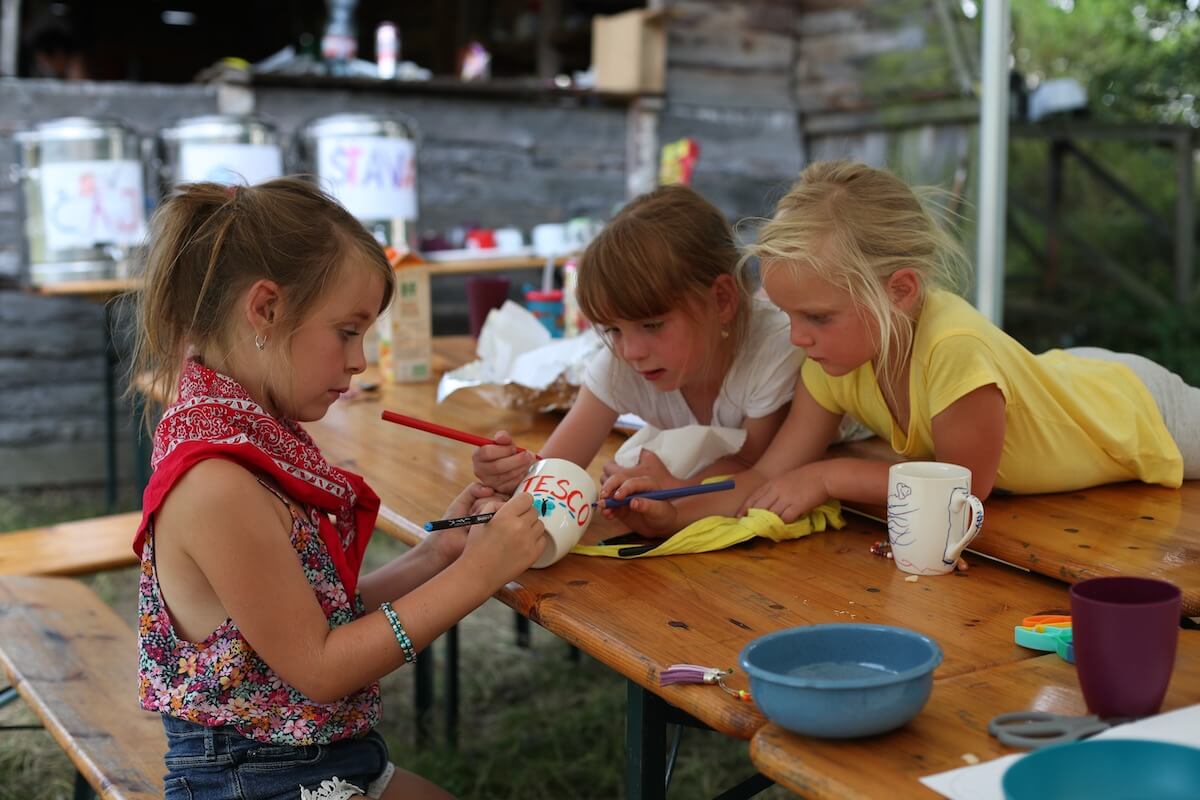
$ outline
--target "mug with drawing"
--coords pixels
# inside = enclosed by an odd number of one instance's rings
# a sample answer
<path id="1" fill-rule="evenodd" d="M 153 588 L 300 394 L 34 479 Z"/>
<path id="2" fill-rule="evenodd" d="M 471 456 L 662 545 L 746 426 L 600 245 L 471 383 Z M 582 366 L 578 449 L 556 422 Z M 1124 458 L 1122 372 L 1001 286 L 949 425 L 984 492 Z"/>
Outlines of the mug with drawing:
<path id="1" fill-rule="evenodd" d="M 941 462 L 904 462 L 890 466 L 887 502 L 887 520 L 892 556 L 899 570 L 918 575 L 937 575 L 952 572 L 960 555 L 982 529 L 984 514 L 982 502 L 971 493 L 971 471 L 965 467 Z"/>

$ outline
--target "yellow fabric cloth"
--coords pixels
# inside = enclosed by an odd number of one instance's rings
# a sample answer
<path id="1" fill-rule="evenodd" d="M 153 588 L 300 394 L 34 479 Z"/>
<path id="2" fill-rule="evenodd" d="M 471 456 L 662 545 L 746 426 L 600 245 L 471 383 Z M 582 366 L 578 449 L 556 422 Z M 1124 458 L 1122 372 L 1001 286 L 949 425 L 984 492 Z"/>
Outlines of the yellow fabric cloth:
<path id="1" fill-rule="evenodd" d="M 758 536 L 780 541 L 799 538 L 830 527 L 838 529 L 845 525 L 837 500 L 819 506 L 790 524 L 786 524 L 775 513 L 761 509 L 750 509 L 748 515 L 741 518 L 713 516 L 698 520 L 650 549 L 637 545 L 577 545 L 571 552 L 584 555 L 629 558 L 709 552 L 726 548 Z M 621 555 L 621 550 L 639 551 L 635 554 Z"/>
<path id="2" fill-rule="evenodd" d="M 1182 483 L 1183 460 L 1148 390 L 1127 365 L 1084 358 L 1057 350 L 1034 356 L 962 299 L 946 291 L 933 291 L 927 296 L 914 337 L 909 378 L 910 420 L 907 432 L 896 425 L 880 390 L 872 365 L 868 362 L 845 376 L 828 376 L 816 362 L 806 362 L 802 368 L 803 383 L 817 402 L 832 413 L 850 413 L 890 443 L 895 452 L 912 461 L 933 459 L 932 418 L 975 389 L 995 383 L 1006 399 L 1005 438 L 995 486 L 1021 494 L 1063 491 L 1134 479 L 1176 488 Z"/>

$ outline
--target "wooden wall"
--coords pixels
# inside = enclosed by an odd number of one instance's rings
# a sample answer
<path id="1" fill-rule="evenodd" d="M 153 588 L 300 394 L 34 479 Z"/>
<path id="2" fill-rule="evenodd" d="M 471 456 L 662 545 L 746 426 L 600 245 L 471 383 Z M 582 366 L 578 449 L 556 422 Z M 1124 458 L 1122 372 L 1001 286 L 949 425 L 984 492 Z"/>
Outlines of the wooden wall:
<path id="1" fill-rule="evenodd" d="M 674 0 L 665 4 L 669 14 L 667 98 L 658 129 L 665 143 L 686 135 L 700 141 L 701 155 L 693 183 L 732 217 L 765 215 L 805 163 L 818 159 L 849 156 L 890 167 L 914 182 L 969 182 L 973 124 L 977 103 L 971 93 L 978 71 L 978 31 L 950 0 L 747 0 L 738 4 L 708 0 Z"/>

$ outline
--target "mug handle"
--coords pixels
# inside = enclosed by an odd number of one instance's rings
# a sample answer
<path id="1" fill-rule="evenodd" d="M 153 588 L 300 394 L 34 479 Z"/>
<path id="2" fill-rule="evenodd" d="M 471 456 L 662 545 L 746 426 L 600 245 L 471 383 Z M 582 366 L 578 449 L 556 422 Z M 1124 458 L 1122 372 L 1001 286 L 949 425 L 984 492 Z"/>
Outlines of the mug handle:
<path id="1" fill-rule="evenodd" d="M 962 537 L 955 543 L 948 542 L 944 556 L 944 563 L 951 564 L 955 563 L 963 551 L 982 530 L 984 518 L 984 510 L 982 502 L 975 496 L 971 494 L 966 494 L 959 499 L 956 504 L 959 511 L 964 504 L 969 504 L 971 511 L 970 520 Z"/>

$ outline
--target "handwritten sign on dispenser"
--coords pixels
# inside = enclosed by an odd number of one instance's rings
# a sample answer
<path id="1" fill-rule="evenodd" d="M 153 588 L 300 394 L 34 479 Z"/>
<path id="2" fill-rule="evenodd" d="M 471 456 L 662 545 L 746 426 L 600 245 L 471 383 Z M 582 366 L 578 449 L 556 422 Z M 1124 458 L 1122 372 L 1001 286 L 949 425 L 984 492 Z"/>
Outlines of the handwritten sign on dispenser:
<path id="1" fill-rule="evenodd" d="M 318 147 L 318 172 L 324 186 L 358 219 L 416 219 L 417 204 L 415 180 L 415 149 L 412 140 L 380 137 L 332 137 L 320 139 Z"/>
<path id="2" fill-rule="evenodd" d="M 53 251 L 107 244 L 127 246 L 139 243 L 145 235 L 145 211 L 142 164 L 133 160 L 86 160 L 44 164 L 41 168 L 41 195 L 47 248 Z"/>

